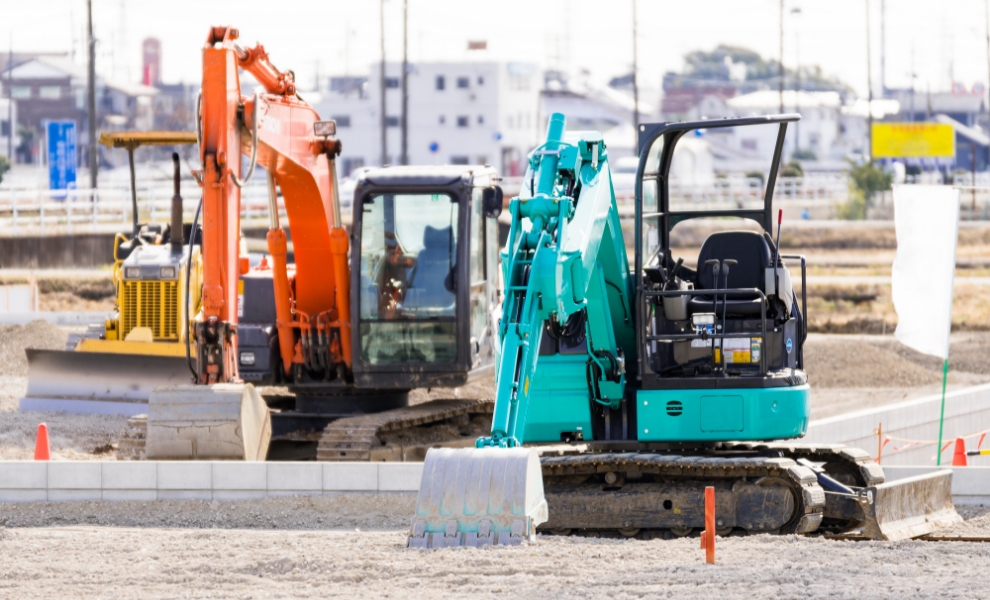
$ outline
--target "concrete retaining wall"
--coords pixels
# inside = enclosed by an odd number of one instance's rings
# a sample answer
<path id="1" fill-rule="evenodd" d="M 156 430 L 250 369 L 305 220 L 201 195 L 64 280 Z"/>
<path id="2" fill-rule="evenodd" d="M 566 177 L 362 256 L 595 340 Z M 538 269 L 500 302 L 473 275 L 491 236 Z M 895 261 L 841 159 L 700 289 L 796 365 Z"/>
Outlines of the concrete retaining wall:
<path id="1" fill-rule="evenodd" d="M 184 499 L 213 500 L 235 500 L 298 495 L 320 495 L 347 492 L 374 493 L 413 493 L 418 491 L 424 463 L 353 463 L 205 461 L 201 462 L 155 461 L 0 461 L 0 502 L 35 501 L 161 500 Z"/>
<path id="2" fill-rule="evenodd" d="M 8 269 L 15 268 L 44 269 L 59 268 L 88 268 L 99 267 L 113 263 L 113 234 L 71 234 L 63 235 L 14 237 L 0 237 L 0 268 Z"/>
<path id="3" fill-rule="evenodd" d="M 813 421 L 803 442 L 840 443 L 860 448 L 876 456 L 878 438 L 874 431 L 881 422 L 884 434 L 899 438 L 936 441 L 938 436 L 941 395 L 937 395 Z M 990 429 L 990 384 L 953 391 L 946 395 L 944 441 Z M 885 468 L 890 465 L 935 465 L 936 443 L 895 450 L 907 446 L 907 442 L 893 440 L 884 447 L 881 463 Z M 971 464 L 990 466 L 990 457 L 970 457 Z M 952 451 L 952 445 L 942 454 L 942 464 L 951 463 Z"/>

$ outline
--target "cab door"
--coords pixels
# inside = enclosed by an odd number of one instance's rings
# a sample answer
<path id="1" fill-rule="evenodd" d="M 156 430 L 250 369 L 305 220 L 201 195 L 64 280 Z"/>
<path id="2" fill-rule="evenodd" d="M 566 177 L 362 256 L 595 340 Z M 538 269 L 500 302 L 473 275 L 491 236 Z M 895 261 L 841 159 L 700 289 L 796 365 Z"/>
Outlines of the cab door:
<path id="1" fill-rule="evenodd" d="M 470 284 L 469 291 L 470 371 L 494 366 L 494 355 L 492 341 L 494 326 L 491 317 L 496 311 L 499 302 L 497 281 L 498 265 L 498 243 L 496 219 L 485 218 L 483 207 L 483 187 L 476 187 L 472 190 L 469 228 L 470 236 L 469 253 L 469 272 Z"/>

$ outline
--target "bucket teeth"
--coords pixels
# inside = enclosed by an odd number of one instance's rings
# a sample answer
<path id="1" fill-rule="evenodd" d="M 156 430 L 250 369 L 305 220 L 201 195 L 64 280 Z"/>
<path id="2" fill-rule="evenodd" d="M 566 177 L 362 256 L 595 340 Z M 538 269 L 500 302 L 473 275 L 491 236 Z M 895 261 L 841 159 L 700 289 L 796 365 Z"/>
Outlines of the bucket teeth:
<path id="1" fill-rule="evenodd" d="M 536 527 L 547 520 L 547 506 L 543 491 L 542 474 L 538 456 L 532 450 L 517 448 L 509 449 L 488 448 L 484 449 L 432 449 L 427 453 L 415 515 L 412 520 L 408 542 L 409 548 L 437 548 L 463 546 L 516 545 L 535 539 Z"/>

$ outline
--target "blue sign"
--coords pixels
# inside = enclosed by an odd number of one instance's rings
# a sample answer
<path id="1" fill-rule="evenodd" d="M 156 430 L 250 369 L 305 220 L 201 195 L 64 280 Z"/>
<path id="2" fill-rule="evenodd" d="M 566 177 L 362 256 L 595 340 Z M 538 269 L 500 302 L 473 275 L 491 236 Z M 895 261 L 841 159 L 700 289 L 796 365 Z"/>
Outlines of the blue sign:
<path id="1" fill-rule="evenodd" d="M 47 136 L 47 155 L 49 174 L 49 185 L 51 190 L 68 190 L 76 188 L 77 156 L 76 133 L 76 124 L 72 121 L 49 121 L 46 126 Z M 65 198 L 65 194 L 54 196 L 60 198 Z"/>
<path id="2" fill-rule="evenodd" d="M 786 341 L 786 349 L 788 354 L 790 354 L 793 348 L 793 343 L 791 338 L 787 338 Z"/>
<path id="3" fill-rule="evenodd" d="M 434 141 L 429 144 L 429 149 L 431 153 L 436 153 L 439 149 L 439 145 L 438 143 Z"/>

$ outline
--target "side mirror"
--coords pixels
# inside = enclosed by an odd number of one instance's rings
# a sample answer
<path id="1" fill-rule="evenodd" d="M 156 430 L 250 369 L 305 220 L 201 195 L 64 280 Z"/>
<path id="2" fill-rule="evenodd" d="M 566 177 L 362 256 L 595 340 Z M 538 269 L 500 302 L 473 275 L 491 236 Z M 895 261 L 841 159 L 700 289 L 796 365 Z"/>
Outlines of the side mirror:
<path id="1" fill-rule="evenodd" d="M 485 215 L 490 218 L 497 218 L 501 213 L 503 205 L 503 190 L 498 186 L 491 186 L 483 190 L 482 202 Z"/>

